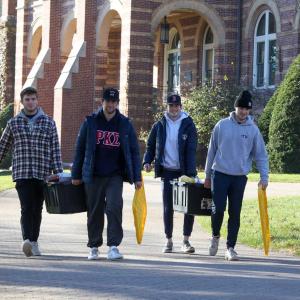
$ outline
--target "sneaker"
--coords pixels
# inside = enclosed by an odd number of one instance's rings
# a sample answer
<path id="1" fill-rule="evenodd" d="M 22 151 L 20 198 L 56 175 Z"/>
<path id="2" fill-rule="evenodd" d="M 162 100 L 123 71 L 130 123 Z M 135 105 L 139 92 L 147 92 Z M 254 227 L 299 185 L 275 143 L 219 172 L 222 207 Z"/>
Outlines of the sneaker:
<path id="1" fill-rule="evenodd" d="M 38 244 L 38 242 L 31 242 L 32 248 L 32 255 L 35 256 L 41 256 L 41 254 Z"/>
<path id="2" fill-rule="evenodd" d="M 220 237 L 217 237 L 213 236 L 211 240 L 211 243 L 209 249 L 209 255 L 211 256 L 215 256 L 217 254 L 218 248 Z"/>
<path id="3" fill-rule="evenodd" d="M 22 250 L 24 253 L 26 257 L 29 257 L 33 255 L 32 248 L 32 244 L 29 239 L 27 239 L 23 242 L 22 246 Z"/>
<path id="4" fill-rule="evenodd" d="M 239 260 L 237 252 L 232 248 L 230 248 L 226 250 L 225 255 L 225 260 L 232 261 L 237 261 Z"/>
<path id="5" fill-rule="evenodd" d="M 171 253 L 173 250 L 173 242 L 169 241 L 168 241 L 162 251 L 164 253 Z"/>
<path id="6" fill-rule="evenodd" d="M 99 252 L 97 247 L 94 247 L 90 249 L 90 252 L 88 256 L 88 260 L 97 260 L 99 257 Z"/>
<path id="7" fill-rule="evenodd" d="M 185 253 L 193 253 L 195 252 L 195 248 L 191 246 L 192 245 L 188 242 L 190 241 L 184 241 L 182 247 L 181 246 L 181 251 Z"/>
<path id="8" fill-rule="evenodd" d="M 108 252 L 107 257 L 108 260 L 114 260 L 123 259 L 123 255 L 121 254 L 116 246 L 111 246 Z"/>

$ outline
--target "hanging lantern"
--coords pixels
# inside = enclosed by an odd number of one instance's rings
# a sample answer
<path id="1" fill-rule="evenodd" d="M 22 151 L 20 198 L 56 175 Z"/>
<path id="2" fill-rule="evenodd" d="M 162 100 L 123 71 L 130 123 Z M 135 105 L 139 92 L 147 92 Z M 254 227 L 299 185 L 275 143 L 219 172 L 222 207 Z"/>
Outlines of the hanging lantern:
<path id="1" fill-rule="evenodd" d="M 168 44 L 169 42 L 169 24 L 167 22 L 167 18 L 165 15 L 164 20 L 165 21 L 161 24 L 160 33 L 160 42 L 163 44 Z"/>

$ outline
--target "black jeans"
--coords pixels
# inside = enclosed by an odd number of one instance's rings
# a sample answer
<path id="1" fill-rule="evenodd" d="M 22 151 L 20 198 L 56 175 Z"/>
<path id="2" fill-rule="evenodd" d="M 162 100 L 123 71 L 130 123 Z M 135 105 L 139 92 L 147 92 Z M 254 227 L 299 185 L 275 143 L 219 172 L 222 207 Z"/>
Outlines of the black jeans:
<path id="1" fill-rule="evenodd" d="M 16 181 L 16 190 L 17 190 L 21 206 L 21 220 L 20 220 L 22 232 L 23 240 L 29 239 L 31 241 L 37 241 L 39 236 L 42 217 L 43 201 L 44 201 L 43 190 L 43 186 L 44 182 L 40 180 L 34 179 L 20 179 Z"/>
<path id="2" fill-rule="evenodd" d="M 87 197 L 88 219 L 87 223 L 88 233 L 88 247 L 100 247 L 103 243 L 103 237 L 102 237 L 104 226 L 104 212 L 107 216 L 107 246 L 118 246 L 121 242 L 123 238 L 122 220 L 123 200 L 122 196 L 123 186 L 123 178 L 120 176 L 114 176 L 112 177 L 95 177 L 92 183 L 85 184 L 85 189 Z"/>
<path id="3" fill-rule="evenodd" d="M 181 176 L 181 172 L 177 171 L 170 170 L 164 169 L 162 174 L 163 186 L 163 211 L 164 225 L 166 238 L 172 238 L 173 228 L 173 217 L 174 213 L 173 206 L 173 199 L 172 186 L 170 180 L 177 179 Z M 194 216 L 185 214 L 184 216 L 183 235 L 186 236 L 190 236 L 192 232 L 194 221 Z"/>
<path id="4" fill-rule="evenodd" d="M 242 206 L 242 202 L 245 188 L 247 182 L 247 178 L 245 175 L 239 176 L 228 175 L 214 170 L 212 177 L 212 185 L 213 201 L 211 222 L 212 224 L 212 231 L 214 236 L 219 236 L 226 208 L 227 198 L 228 196 L 228 212 L 229 216 L 228 223 L 227 248 L 234 248 L 236 243 L 239 229 L 240 225 L 240 215 Z"/>

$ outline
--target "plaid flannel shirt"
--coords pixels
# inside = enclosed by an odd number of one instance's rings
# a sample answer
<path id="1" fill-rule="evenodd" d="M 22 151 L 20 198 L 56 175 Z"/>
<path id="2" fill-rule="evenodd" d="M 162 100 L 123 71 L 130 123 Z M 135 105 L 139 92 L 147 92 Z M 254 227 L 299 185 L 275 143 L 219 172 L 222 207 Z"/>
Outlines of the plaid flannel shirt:
<path id="1" fill-rule="evenodd" d="M 9 120 L 5 129 L 0 139 L 0 162 L 12 145 L 13 156 L 12 167 L 12 175 L 14 182 L 18 179 L 27 179 L 34 178 L 43 180 L 52 173 L 58 173 L 63 172 L 61 158 L 61 154 L 57 131 L 55 123 L 50 117 L 43 113 L 38 117 L 31 127 L 27 118 L 20 113 L 15 117 Z"/>

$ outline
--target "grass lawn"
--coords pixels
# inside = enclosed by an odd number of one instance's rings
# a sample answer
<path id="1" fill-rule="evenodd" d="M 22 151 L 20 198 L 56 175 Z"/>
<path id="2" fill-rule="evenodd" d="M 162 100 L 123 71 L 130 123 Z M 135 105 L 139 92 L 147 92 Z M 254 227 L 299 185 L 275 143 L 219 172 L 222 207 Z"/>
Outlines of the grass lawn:
<path id="1" fill-rule="evenodd" d="M 12 180 L 11 173 L 11 171 L 2 171 L 4 172 L 0 172 L 0 191 L 4 191 L 2 190 L 13 188 L 15 185 Z"/>
<path id="2" fill-rule="evenodd" d="M 271 250 L 283 250 L 295 255 L 300 255 L 300 194 L 299 197 L 288 197 L 272 198 L 268 199 L 268 208 L 271 236 Z M 261 237 L 260 219 L 257 199 L 253 200 L 248 200 L 244 201 L 241 217 L 241 225 L 239 233 L 238 242 L 257 248 L 263 248 L 263 245 Z M 210 217 L 199 217 L 198 221 L 203 229 L 210 232 Z M 227 222 L 228 216 L 226 212 L 221 232 L 222 237 L 226 237 L 227 233 Z"/>
<path id="3" fill-rule="evenodd" d="M 291 183 L 300 183 L 300 174 L 270 174 L 270 182 L 274 182 Z M 250 173 L 248 176 L 248 181 L 257 182 L 259 181 L 259 177 L 260 177 L 258 173 Z M 143 172 L 143 176 L 149 176 L 154 177 L 154 172 L 152 171 L 149 173 Z M 205 177 L 204 172 L 198 172 L 198 177 L 202 179 L 206 178 Z"/>

